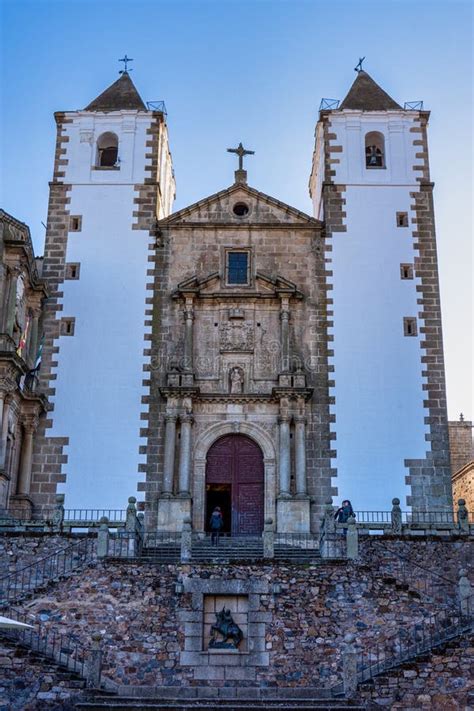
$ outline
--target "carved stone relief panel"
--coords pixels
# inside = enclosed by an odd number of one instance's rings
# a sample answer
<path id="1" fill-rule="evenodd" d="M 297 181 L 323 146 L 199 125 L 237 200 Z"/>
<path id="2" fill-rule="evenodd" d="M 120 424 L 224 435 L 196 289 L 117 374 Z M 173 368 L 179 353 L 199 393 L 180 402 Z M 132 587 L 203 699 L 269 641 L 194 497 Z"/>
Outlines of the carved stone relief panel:
<path id="1" fill-rule="evenodd" d="M 222 323 L 219 330 L 220 341 L 219 346 L 220 353 L 227 352 L 253 352 L 255 346 L 254 325 L 252 321 L 247 321 L 231 320 L 226 323 Z"/>

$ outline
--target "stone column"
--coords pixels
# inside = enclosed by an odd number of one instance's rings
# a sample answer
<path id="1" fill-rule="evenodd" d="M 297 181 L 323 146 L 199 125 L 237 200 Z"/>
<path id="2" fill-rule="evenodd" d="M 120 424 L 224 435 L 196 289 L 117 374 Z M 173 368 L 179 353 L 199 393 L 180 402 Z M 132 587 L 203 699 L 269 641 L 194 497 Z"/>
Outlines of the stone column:
<path id="1" fill-rule="evenodd" d="M 281 332 L 281 363 L 280 368 L 281 372 L 289 372 L 289 300 L 286 298 L 282 298 L 280 308 Z"/>
<path id="2" fill-rule="evenodd" d="M 101 644 L 102 636 L 99 632 L 92 635 L 92 647 L 90 653 L 89 662 L 87 668 L 87 688 L 100 689 L 102 666 L 102 651 Z"/>
<path id="3" fill-rule="evenodd" d="M 173 491 L 174 466 L 175 458 L 176 424 L 177 416 L 173 414 L 165 414 L 165 435 L 164 468 L 163 483 L 162 494 L 170 496 Z"/>
<path id="4" fill-rule="evenodd" d="M 391 523 L 392 533 L 395 535 L 400 535 L 402 532 L 402 512 L 400 506 L 400 500 L 397 498 L 392 499 Z"/>
<path id="5" fill-rule="evenodd" d="M 343 677 L 344 695 L 348 698 L 352 698 L 357 691 L 358 682 L 357 673 L 357 653 L 355 647 L 355 636 L 347 633 L 344 639 L 343 658 Z"/>
<path id="6" fill-rule="evenodd" d="M 35 311 L 32 318 L 30 331 L 30 335 L 28 345 L 28 350 L 27 355 L 28 361 L 34 369 L 36 359 L 38 343 L 39 319 L 39 313 Z"/>
<path id="7" fill-rule="evenodd" d="M 23 422 L 23 431 L 24 431 L 22 443 L 20 467 L 18 480 L 17 491 L 18 494 L 29 495 L 31 483 L 31 476 L 33 449 L 33 441 L 34 433 L 37 426 L 36 418 L 29 418 Z"/>
<path id="8" fill-rule="evenodd" d="M 358 531 L 356 523 L 356 520 L 354 516 L 350 516 L 347 523 L 346 545 L 347 547 L 347 558 L 351 560 L 356 560 L 359 556 Z"/>
<path id="9" fill-rule="evenodd" d="M 179 464 L 179 494 L 189 496 L 190 494 L 190 479 L 191 457 L 191 431 L 193 419 L 192 415 L 188 414 L 180 415 L 181 431 L 180 445 Z"/>
<path id="10" fill-rule="evenodd" d="M 303 416 L 297 416 L 295 419 L 295 459 L 296 481 L 296 491 L 298 495 L 306 496 L 307 491 L 306 474 L 306 436 L 305 438 L 306 418 Z"/>
<path id="11" fill-rule="evenodd" d="M 184 517 L 183 522 L 181 536 L 181 562 L 189 562 L 192 558 L 192 522 L 191 517 Z"/>
<path id="12" fill-rule="evenodd" d="M 470 530 L 469 518 L 469 514 L 467 510 L 465 500 L 461 498 L 458 501 L 457 520 L 459 529 L 461 533 L 465 533 L 469 534 Z"/>
<path id="13" fill-rule="evenodd" d="M 266 518 L 264 523 L 263 542 L 263 557 L 265 558 L 274 559 L 274 535 L 273 518 L 269 517 Z"/>
<path id="14" fill-rule="evenodd" d="M 2 407 L 2 427 L 0 431 L 1 435 L 0 446 L 0 468 L 5 468 L 6 462 L 6 454 L 8 431 L 8 426 L 9 406 L 7 398 L 4 392 L 3 394 Z"/>
<path id="15" fill-rule="evenodd" d="M 290 419 L 288 415 L 281 415 L 279 419 L 279 452 L 280 496 L 290 496 Z"/>
<path id="16" fill-rule="evenodd" d="M 97 557 L 102 558 L 107 557 L 108 553 L 109 539 L 109 530 L 108 526 L 109 520 L 107 517 L 101 517 L 99 523 L 99 527 L 97 537 Z"/>
<path id="17" fill-rule="evenodd" d="M 13 336 L 13 330 L 15 318 L 16 302 L 16 296 L 18 276 L 19 272 L 15 269 L 16 270 L 12 270 L 10 277 L 10 283 L 8 301 L 8 308 L 6 322 L 6 331 L 9 336 Z"/>
<path id="18" fill-rule="evenodd" d="M 187 297 L 185 303 L 185 309 L 184 313 L 185 321 L 184 357 L 184 371 L 193 372 L 193 324 L 194 318 L 193 299 Z"/>
<path id="19" fill-rule="evenodd" d="M 3 427 L 3 423 L 5 403 L 5 392 L 0 390 L 0 469 L 3 468 L 4 460 L 4 448 Z"/>
<path id="20" fill-rule="evenodd" d="M 461 614 L 471 617 L 474 610 L 474 591 L 467 576 L 467 570 L 463 568 L 459 570 L 458 585 L 458 597 Z"/>

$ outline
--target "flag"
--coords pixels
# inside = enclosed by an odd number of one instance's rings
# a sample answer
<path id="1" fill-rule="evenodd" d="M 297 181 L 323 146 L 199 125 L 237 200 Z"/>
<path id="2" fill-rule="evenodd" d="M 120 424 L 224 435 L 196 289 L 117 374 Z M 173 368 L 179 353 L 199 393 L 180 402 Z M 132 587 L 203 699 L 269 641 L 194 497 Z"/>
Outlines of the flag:
<path id="1" fill-rule="evenodd" d="M 25 328 L 20 338 L 19 344 L 17 349 L 16 351 L 17 355 L 21 357 L 23 356 L 23 352 L 26 346 L 27 340 L 30 321 L 29 317 L 28 319 L 27 317 Z"/>

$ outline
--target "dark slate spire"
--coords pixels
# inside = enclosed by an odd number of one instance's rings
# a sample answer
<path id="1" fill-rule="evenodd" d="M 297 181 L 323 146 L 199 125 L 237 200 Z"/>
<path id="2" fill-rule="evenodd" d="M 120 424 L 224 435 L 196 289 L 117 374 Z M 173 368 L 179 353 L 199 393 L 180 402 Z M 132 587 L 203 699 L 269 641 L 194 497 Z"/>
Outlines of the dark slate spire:
<path id="1" fill-rule="evenodd" d="M 355 80 L 348 93 L 339 108 L 367 111 L 394 110 L 400 110 L 403 108 L 393 100 L 364 70 L 359 71 Z"/>
<path id="2" fill-rule="evenodd" d="M 131 79 L 128 73 L 124 71 L 118 79 L 85 108 L 86 111 L 102 111 L 104 112 L 122 110 L 140 110 L 145 111 L 146 107 Z"/>

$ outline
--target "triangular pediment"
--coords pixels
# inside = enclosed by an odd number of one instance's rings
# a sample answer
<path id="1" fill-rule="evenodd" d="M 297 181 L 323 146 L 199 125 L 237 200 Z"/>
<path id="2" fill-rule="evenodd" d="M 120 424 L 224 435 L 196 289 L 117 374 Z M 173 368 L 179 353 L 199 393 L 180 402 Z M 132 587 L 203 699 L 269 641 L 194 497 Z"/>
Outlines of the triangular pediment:
<path id="1" fill-rule="evenodd" d="M 273 277 L 257 271 L 252 285 L 244 289 L 240 287 L 233 289 L 221 283 L 221 275 L 216 271 L 201 279 L 195 275 L 179 283 L 173 294 L 174 299 L 192 295 L 198 298 L 237 298 L 242 299 L 260 296 L 264 298 L 276 298 L 282 295 L 299 299 L 304 295 L 298 290 L 297 285 L 280 275 Z"/>
<path id="2" fill-rule="evenodd" d="M 284 225 L 317 226 L 322 225 L 319 221 L 303 212 L 263 193 L 243 183 L 235 183 L 230 187 L 193 204 L 174 213 L 159 222 L 160 226 L 184 226 L 190 224 L 221 224 L 237 225 L 248 224 L 257 225 L 280 224 Z M 236 214 L 237 205 L 245 206 L 241 210 L 245 214 Z"/>

